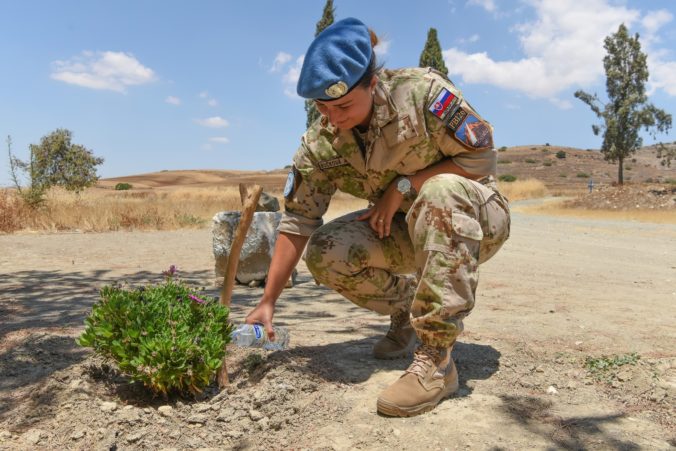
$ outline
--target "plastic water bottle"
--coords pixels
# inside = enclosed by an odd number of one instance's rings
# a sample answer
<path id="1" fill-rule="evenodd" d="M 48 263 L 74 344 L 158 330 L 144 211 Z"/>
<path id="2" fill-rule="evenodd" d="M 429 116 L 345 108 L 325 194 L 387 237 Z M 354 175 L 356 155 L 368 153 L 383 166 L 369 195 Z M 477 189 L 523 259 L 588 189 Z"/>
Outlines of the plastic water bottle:
<path id="1" fill-rule="evenodd" d="M 235 329 L 231 334 L 231 339 L 234 344 L 240 347 L 245 347 L 262 348 L 267 350 L 276 351 L 287 349 L 289 344 L 289 331 L 284 327 L 274 327 L 275 337 L 275 341 L 270 341 L 263 325 L 257 324 L 242 324 Z"/>

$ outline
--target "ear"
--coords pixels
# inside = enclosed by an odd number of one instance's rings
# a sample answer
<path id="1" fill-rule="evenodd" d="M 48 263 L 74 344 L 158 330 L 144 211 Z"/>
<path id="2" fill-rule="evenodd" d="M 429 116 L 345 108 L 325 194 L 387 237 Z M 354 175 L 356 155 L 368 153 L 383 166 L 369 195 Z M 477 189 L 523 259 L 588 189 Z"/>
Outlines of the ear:
<path id="1" fill-rule="evenodd" d="M 369 90 L 373 91 L 378 81 L 378 76 L 376 75 L 374 75 L 371 80 L 370 84 L 369 85 Z"/>

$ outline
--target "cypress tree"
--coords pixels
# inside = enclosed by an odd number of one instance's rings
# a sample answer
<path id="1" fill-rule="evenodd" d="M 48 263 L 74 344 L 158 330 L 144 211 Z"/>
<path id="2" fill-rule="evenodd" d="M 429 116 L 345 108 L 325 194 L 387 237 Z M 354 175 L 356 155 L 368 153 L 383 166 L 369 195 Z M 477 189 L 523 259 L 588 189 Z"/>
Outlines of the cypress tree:
<path id="1" fill-rule="evenodd" d="M 444 62 L 439 41 L 437 35 L 437 30 L 434 28 L 430 28 L 428 32 L 426 43 L 420 57 L 419 67 L 431 67 L 441 72 L 445 75 L 448 75 L 448 70 Z"/>
<path id="2" fill-rule="evenodd" d="M 327 0 L 323 12 L 321 19 L 317 22 L 316 26 L 315 37 L 319 35 L 322 31 L 334 22 L 334 15 L 335 9 L 333 5 L 333 0 Z M 313 100 L 306 99 L 305 102 L 305 109 L 307 116 L 306 127 L 309 128 L 312 124 L 320 115 L 316 108 Z"/>

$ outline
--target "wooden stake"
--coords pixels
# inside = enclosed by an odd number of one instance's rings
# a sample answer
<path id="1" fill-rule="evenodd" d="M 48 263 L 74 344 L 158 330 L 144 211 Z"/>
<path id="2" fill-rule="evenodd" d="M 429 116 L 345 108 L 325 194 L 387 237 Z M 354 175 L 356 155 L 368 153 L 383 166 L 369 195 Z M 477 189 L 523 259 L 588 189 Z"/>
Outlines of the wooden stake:
<path id="1" fill-rule="evenodd" d="M 231 303 L 231 299 L 241 250 L 252 221 L 262 190 L 262 186 L 254 185 L 249 189 L 240 183 L 240 193 L 244 199 L 244 192 L 247 192 L 239 222 L 232 243 L 225 270 L 223 285 L 220 295 L 220 303 L 229 308 Z M 226 366 L 226 358 L 224 357 L 222 365 L 217 376 L 219 387 L 222 388 L 230 384 Z"/>

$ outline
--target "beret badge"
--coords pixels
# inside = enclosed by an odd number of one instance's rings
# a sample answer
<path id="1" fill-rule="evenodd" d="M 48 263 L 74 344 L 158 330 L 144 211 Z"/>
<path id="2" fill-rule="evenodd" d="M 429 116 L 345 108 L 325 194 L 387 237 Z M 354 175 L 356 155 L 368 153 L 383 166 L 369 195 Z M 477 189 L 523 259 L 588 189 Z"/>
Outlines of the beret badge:
<path id="1" fill-rule="evenodd" d="M 328 87 L 325 91 L 326 95 L 331 98 L 336 99 L 345 95 L 348 91 L 348 87 L 346 83 L 342 81 L 338 81 L 340 82 L 335 83 Z"/>

